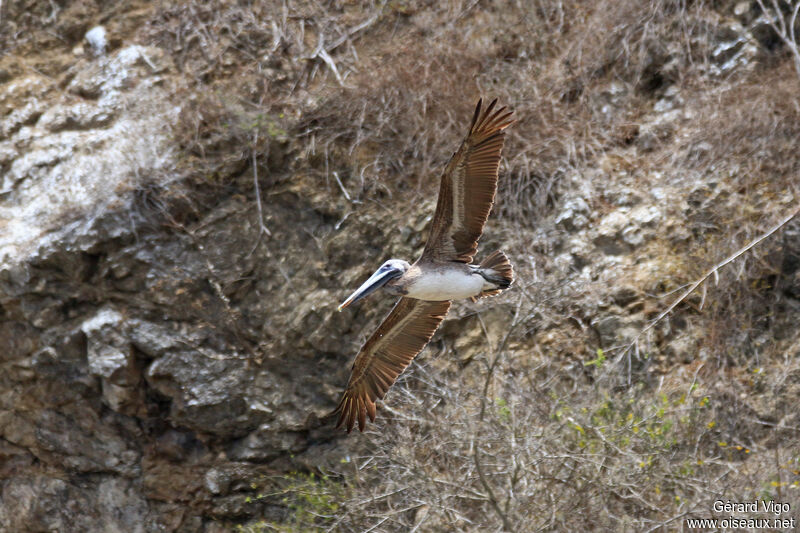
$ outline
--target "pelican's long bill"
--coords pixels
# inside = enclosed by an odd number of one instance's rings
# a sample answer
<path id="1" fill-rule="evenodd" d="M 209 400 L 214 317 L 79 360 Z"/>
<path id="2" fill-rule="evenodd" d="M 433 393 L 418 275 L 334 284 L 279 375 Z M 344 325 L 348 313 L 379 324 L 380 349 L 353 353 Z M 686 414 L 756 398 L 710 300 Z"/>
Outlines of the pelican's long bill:
<path id="1" fill-rule="evenodd" d="M 403 271 L 397 268 L 387 265 L 383 265 L 365 282 L 342 303 L 337 309 L 339 311 L 353 303 L 367 296 L 393 279 L 402 275 Z"/>

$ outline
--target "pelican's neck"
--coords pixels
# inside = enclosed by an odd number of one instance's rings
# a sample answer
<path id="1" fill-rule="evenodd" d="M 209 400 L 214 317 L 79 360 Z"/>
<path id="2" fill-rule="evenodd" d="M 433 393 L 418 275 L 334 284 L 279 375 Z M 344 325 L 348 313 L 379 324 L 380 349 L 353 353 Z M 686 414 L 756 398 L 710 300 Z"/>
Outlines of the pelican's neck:
<path id="1" fill-rule="evenodd" d="M 407 287 L 420 275 L 419 268 L 416 264 L 410 266 L 402 275 L 389 281 L 384 287 L 388 292 L 395 295 L 402 296 L 407 294 Z"/>

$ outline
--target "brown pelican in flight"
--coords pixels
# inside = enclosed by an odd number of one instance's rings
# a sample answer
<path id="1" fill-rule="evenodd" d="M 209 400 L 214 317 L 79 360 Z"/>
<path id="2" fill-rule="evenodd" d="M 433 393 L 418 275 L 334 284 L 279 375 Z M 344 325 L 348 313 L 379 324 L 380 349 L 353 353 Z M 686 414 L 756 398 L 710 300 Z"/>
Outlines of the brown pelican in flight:
<path id="1" fill-rule="evenodd" d="M 389 259 L 365 282 L 339 306 L 339 311 L 382 287 L 392 294 L 402 297 L 374 334 L 368 339 L 355 358 L 349 382 L 335 413 L 339 415 L 337 428 L 345 424 L 349 434 L 357 419 L 359 430 L 363 431 L 367 416 L 374 422 L 376 411 L 376 400 L 382 399 L 397 378 L 429 341 L 448 311 L 452 300 L 492 296 L 509 287 L 513 280 L 512 266 L 502 251 L 495 251 L 478 265 L 472 264 L 478 242 L 491 209 L 496 192 L 499 166 L 506 128 L 514 122 L 511 118 L 512 112 L 503 107 L 495 110 L 496 98 L 483 110 L 481 99 L 477 104 L 467 136 L 448 163 L 442 176 L 437 205 L 429 238 L 421 257 L 413 264 L 397 259 Z"/>

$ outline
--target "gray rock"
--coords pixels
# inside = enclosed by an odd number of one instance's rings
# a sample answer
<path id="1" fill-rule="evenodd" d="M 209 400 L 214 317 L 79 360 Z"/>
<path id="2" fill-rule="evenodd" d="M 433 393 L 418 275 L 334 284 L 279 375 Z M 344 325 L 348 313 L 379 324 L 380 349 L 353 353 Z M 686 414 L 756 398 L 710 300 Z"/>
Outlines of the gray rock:
<path id="1" fill-rule="evenodd" d="M 613 294 L 612 297 L 615 303 L 619 306 L 624 308 L 634 301 L 639 297 L 637 289 L 631 286 L 622 286 L 617 288 Z"/>
<path id="2" fill-rule="evenodd" d="M 242 435 L 263 416 L 263 412 L 249 409 L 244 397 L 244 391 L 251 381 L 244 359 L 233 354 L 223 354 L 203 348 L 196 350 L 187 350 L 171 352 L 153 362 L 146 371 L 146 378 L 152 387 L 172 400 L 170 412 L 174 422 L 197 431 L 230 435 Z"/>
<path id="3" fill-rule="evenodd" d="M 180 324 L 158 324 L 138 319 L 132 319 L 129 323 L 129 337 L 134 347 L 152 358 L 158 358 L 177 348 L 200 344 L 207 336 L 204 331 L 199 331 L 186 325 L 182 329 Z"/>
<path id="4" fill-rule="evenodd" d="M 681 98 L 678 86 L 672 85 L 666 89 L 661 99 L 654 105 L 653 110 L 657 113 L 662 113 L 673 109 L 683 104 L 683 99 Z"/>
<path id="5" fill-rule="evenodd" d="M 144 393 L 139 386 L 142 379 L 141 372 L 133 354 L 131 343 L 128 338 L 127 327 L 121 314 L 111 308 L 106 307 L 101 309 L 91 318 L 83 322 L 81 329 L 87 340 L 87 358 L 90 372 L 101 379 L 104 402 L 113 410 L 125 414 L 132 415 L 143 414 Z"/>
<path id="6" fill-rule="evenodd" d="M 62 413 L 51 410 L 43 410 L 36 421 L 36 426 L 33 434 L 34 442 L 29 442 L 30 434 L 25 436 L 19 443 L 35 450 L 35 455 L 45 463 L 59 464 L 68 469 L 84 473 L 111 472 L 127 477 L 134 477 L 139 471 L 139 454 L 134 450 L 129 449 L 124 440 L 112 428 L 102 425 L 95 412 L 86 405 L 76 405 L 72 408 L 64 408 Z"/>
<path id="7" fill-rule="evenodd" d="M 742 24 L 749 24 L 757 16 L 758 10 L 758 6 L 757 2 L 749 0 L 744 0 L 736 3 L 733 9 L 733 14 L 739 19 Z"/>
<path id="8" fill-rule="evenodd" d="M 608 255 L 618 255 L 628 250 L 640 246 L 655 235 L 655 226 L 661 218 L 661 211 L 656 206 L 640 205 L 632 209 L 624 207 L 610 213 L 601 220 L 596 229 L 594 241 L 595 245 Z"/>
<path id="9" fill-rule="evenodd" d="M 650 205 L 644 205 L 642 206 L 638 206 L 630 211 L 629 216 L 632 224 L 643 227 L 655 227 L 662 217 L 661 211 L 658 207 Z"/>
<path id="10" fill-rule="evenodd" d="M 15 111 L 0 122 L 0 137 L 6 136 L 19 149 L 13 153 L 6 151 L 4 166 L 8 166 L 0 190 L 8 195 L 0 198 L 0 225 L 5 226 L 0 238 L 0 270 L 6 263 L 23 261 L 48 243 L 64 239 L 65 235 L 85 226 L 83 216 L 91 218 L 109 210 L 118 209 L 129 199 L 124 195 L 144 179 L 170 179 L 164 172 L 172 158 L 172 148 L 168 146 L 169 132 L 168 122 L 177 110 L 166 101 L 166 93 L 152 86 L 157 76 L 142 57 L 152 56 L 161 66 L 163 54 L 157 50 L 135 46 L 122 49 L 93 63 L 78 65 L 67 90 L 79 94 L 91 94 L 98 99 L 96 103 L 85 102 L 75 103 L 65 97 L 49 101 L 46 112 L 40 99 L 53 85 L 37 75 L 19 79 L 3 86 L 0 99 L 15 102 Z"/>
<path id="11" fill-rule="evenodd" d="M 130 344 L 122 334 L 123 318 L 118 312 L 111 308 L 104 308 L 91 318 L 83 322 L 81 329 L 87 338 L 87 356 L 90 370 L 93 374 L 103 378 L 111 378 L 127 365 L 130 354 Z"/>
<path id="12" fill-rule="evenodd" d="M 206 472 L 204 479 L 205 479 L 206 488 L 213 494 L 220 494 L 227 493 L 231 481 L 229 475 L 220 469 L 212 468 Z"/>
<path id="13" fill-rule="evenodd" d="M 772 50 L 781 44 L 781 38 L 770 22 L 769 18 L 766 15 L 762 14 L 753 21 L 750 27 L 750 32 L 753 37 L 759 44 L 763 48 L 767 50 Z"/>
<path id="14" fill-rule="evenodd" d="M 239 461 L 257 461 L 261 462 L 274 459 L 287 452 L 298 452 L 303 450 L 308 444 L 299 434 L 280 431 L 280 427 L 265 424 L 245 437 L 233 443 L 227 454 L 229 459 Z"/>
<path id="15" fill-rule="evenodd" d="M 8 115 L 3 120 L 0 124 L 0 140 L 6 139 L 21 129 L 22 126 L 28 126 L 34 124 L 44 111 L 44 103 L 38 99 L 33 99 L 28 101 L 25 105 L 15 109 Z"/>
<path id="16" fill-rule="evenodd" d="M 106 29 L 102 26 L 96 26 L 85 33 L 85 40 L 87 41 L 95 55 L 102 55 L 105 51 L 107 46 Z"/>
<path id="17" fill-rule="evenodd" d="M 608 255 L 617 255 L 622 253 L 626 250 L 621 241 L 621 232 L 628 223 L 628 214 L 627 209 L 623 208 L 612 212 L 603 217 L 596 228 L 596 235 L 594 239 L 595 245 L 604 253 Z"/>
<path id="18" fill-rule="evenodd" d="M 563 204 L 561 209 L 556 218 L 555 223 L 562 226 L 569 231 L 579 230 L 585 228 L 589 223 L 588 215 L 590 211 L 589 206 L 583 198 L 579 197 L 575 197 L 566 200 Z"/>
<path id="19" fill-rule="evenodd" d="M 728 62 L 737 55 L 746 43 L 746 41 L 742 39 L 738 39 L 733 41 L 723 42 L 716 46 L 712 52 L 712 56 L 715 62 L 721 65 L 729 64 Z"/>
<path id="20" fill-rule="evenodd" d="M 594 326 L 600 337 L 603 346 L 607 347 L 615 344 L 617 339 L 616 334 L 617 330 L 621 327 L 622 323 L 621 317 L 610 315 L 612 316 L 606 316 L 597 321 Z"/>
<path id="21" fill-rule="evenodd" d="M 153 530 L 147 525 L 154 526 L 149 519 L 147 502 L 138 493 L 131 482 L 123 479 L 104 477 L 100 479 L 86 480 L 78 484 L 40 474 L 14 477 L 4 481 L 1 491 L 3 504 L 0 508 L 0 529 L 7 531 L 120 531 L 139 533 Z"/>
<path id="22" fill-rule="evenodd" d="M 633 248 L 637 247 L 645 242 L 645 237 L 641 228 L 636 226 L 626 226 L 622 231 L 620 235 L 621 240 Z"/>
<path id="23" fill-rule="evenodd" d="M 65 130 L 86 130 L 108 126 L 114 118 L 115 110 L 109 106 L 91 105 L 87 103 L 80 103 L 68 105 L 59 105 L 49 108 L 41 117 L 36 125 L 55 133 Z"/>

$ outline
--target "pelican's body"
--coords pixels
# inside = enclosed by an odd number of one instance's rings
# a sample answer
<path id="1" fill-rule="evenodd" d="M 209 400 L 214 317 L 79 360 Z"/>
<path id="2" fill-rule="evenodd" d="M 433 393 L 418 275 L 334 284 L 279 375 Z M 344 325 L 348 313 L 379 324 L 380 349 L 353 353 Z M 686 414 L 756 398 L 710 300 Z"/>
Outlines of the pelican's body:
<path id="1" fill-rule="evenodd" d="M 514 279 L 512 265 L 501 251 L 495 251 L 477 265 L 472 264 L 478 241 L 492 206 L 497 187 L 498 171 L 505 130 L 513 122 L 505 106 L 493 112 L 496 99 L 483 111 L 479 100 L 467 136 L 446 167 L 441 180 L 438 200 L 429 238 L 421 257 L 413 264 L 397 259 L 388 260 L 348 298 L 339 306 L 340 310 L 383 287 L 387 292 L 402 297 L 378 329 L 365 343 L 356 358 L 347 388 L 336 410 L 339 414 L 337 427 L 345 423 L 349 433 L 357 422 L 363 432 L 367 416 L 374 421 L 376 410 L 375 401 L 382 398 L 399 375 L 428 342 L 448 311 L 452 300 L 475 299 L 494 295 L 508 288 Z"/>
<path id="2" fill-rule="evenodd" d="M 409 282 L 404 286 L 405 295 L 411 298 L 430 301 L 460 300 L 478 296 L 487 284 L 485 279 L 467 265 L 460 263 L 452 263 L 448 265 L 430 264 L 414 265 L 410 271 Z M 403 282 L 404 275 L 399 281 Z"/>
<path id="3" fill-rule="evenodd" d="M 458 300 L 479 297 L 482 292 L 499 288 L 495 284 L 487 280 L 480 272 L 477 266 L 456 262 L 417 262 L 408 269 L 401 277 L 387 283 L 386 287 L 391 293 L 421 300 L 432 301 L 439 301 Z"/>

